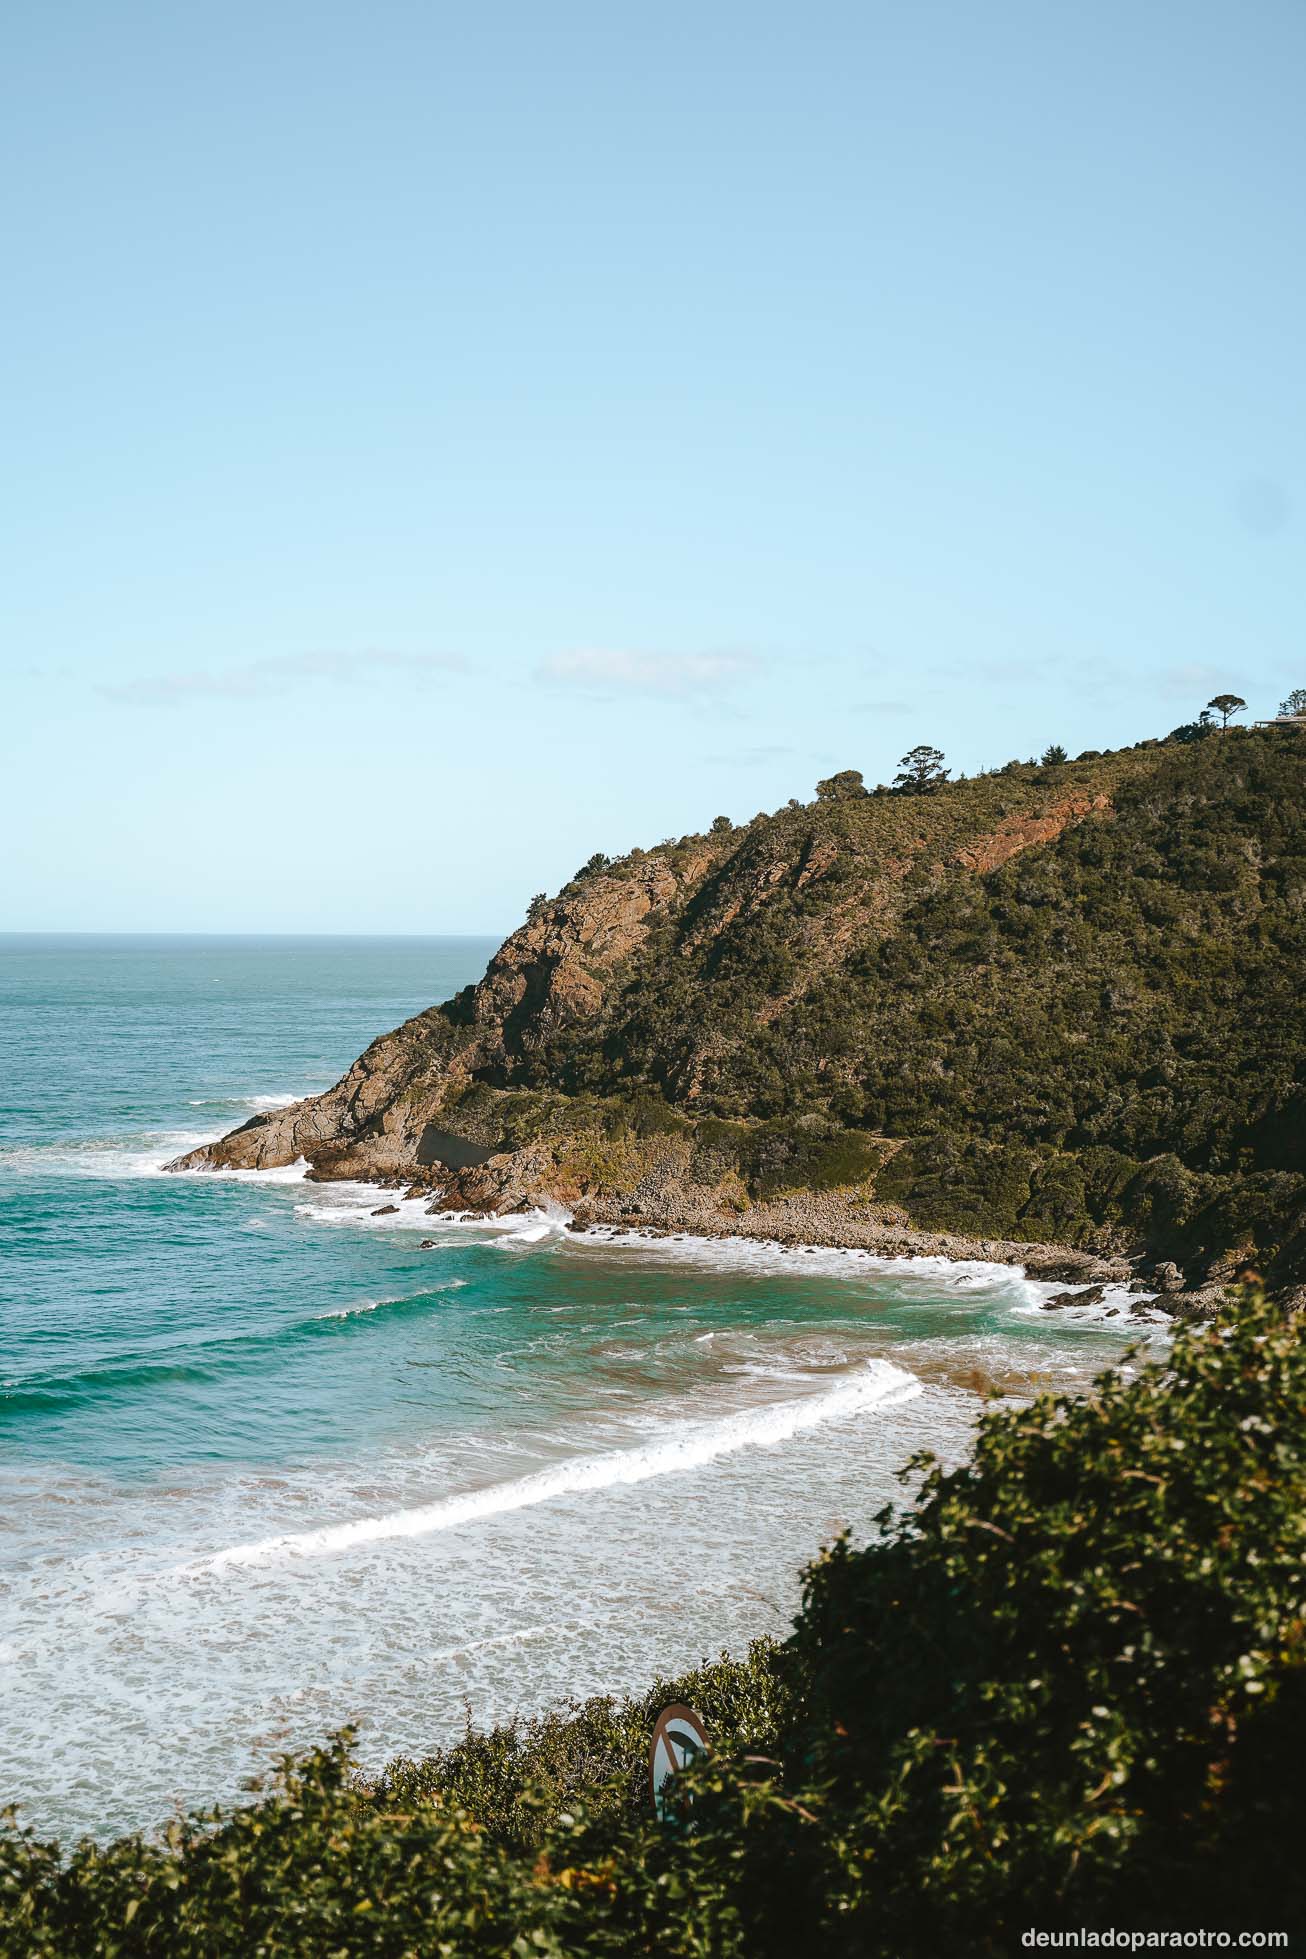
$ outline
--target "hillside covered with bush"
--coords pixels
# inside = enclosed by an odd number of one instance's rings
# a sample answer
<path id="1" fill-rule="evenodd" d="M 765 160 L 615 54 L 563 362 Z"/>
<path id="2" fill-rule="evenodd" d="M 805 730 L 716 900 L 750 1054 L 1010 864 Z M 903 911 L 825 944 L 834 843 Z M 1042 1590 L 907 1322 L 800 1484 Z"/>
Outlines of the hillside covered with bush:
<path id="1" fill-rule="evenodd" d="M 345 1741 L 285 1766 L 276 1788 L 245 1809 L 172 1823 L 157 1841 L 134 1837 L 64 1853 L 13 1828 L 0 1833 L 0 1952 L 27 1959 L 126 1954 L 192 1959 L 222 1954 L 324 1955 L 667 1955 L 667 1959 L 789 1959 L 796 1950 L 842 1959 L 931 1959 L 943 1952 L 1007 1959 L 1030 1927 L 1304 1933 L 1300 1765 L 1306 1739 L 1306 1345 L 1297 1321 L 1250 1289 L 1220 1321 L 1182 1330 L 1166 1362 L 1101 1377 L 1090 1393 L 987 1414 L 971 1464 L 948 1473 L 922 1459 L 915 1503 L 882 1518 L 865 1549 L 840 1541 L 813 1565 L 793 1639 L 658 1685 L 647 1698 L 469 1738 L 430 1762 L 400 1762 L 370 1787 L 352 1775 Z M 655 1708 L 668 1696 L 697 1703 L 717 1743 L 677 1824 L 653 1822 L 643 1775 Z"/>
<path id="2" fill-rule="evenodd" d="M 261 1167 L 307 1155 L 317 1176 L 368 1176 L 429 1190 L 439 1205 L 503 1210 L 553 1196 L 591 1217 L 785 1234 L 776 1202 L 821 1192 L 825 1208 L 796 1212 L 792 1234 L 876 1243 L 891 1227 L 1066 1245 L 1180 1263 L 1195 1281 L 1226 1278 L 1251 1257 L 1275 1284 L 1306 1278 L 1306 1028 L 1300 980 L 1306 956 L 1306 733 L 1232 729 L 1065 761 L 1021 764 L 958 783 L 931 777 L 867 794 L 852 771 L 829 779 L 815 801 L 587 866 L 503 945 L 480 984 L 377 1041 L 333 1091 L 255 1121 L 187 1161 Z"/>

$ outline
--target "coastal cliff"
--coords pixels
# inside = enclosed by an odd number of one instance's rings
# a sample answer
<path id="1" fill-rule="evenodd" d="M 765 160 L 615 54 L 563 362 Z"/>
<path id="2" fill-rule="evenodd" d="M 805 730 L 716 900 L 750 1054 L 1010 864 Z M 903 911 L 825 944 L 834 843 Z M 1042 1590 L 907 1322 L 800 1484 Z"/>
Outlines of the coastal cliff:
<path id="1" fill-rule="evenodd" d="M 1299 982 L 1306 941 L 1306 743 L 1289 734 L 1240 732 L 1190 745 L 1149 744 L 1057 765 L 1021 765 L 916 795 L 863 792 L 856 777 L 835 777 L 818 800 L 588 865 L 502 945 L 479 983 L 376 1040 L 330 1091 L 254 1120 L 171 1166 L 260 1169 L 307 1159 L 315 1179 L 359 1178 L 428 1193 L 433 1208 L 504 1211 L 556 1200 L 586 1220 L 1017 1258 L 1071 1275 L 1107 1276 L 1141 1259 L 1167 1285 L 1220 1279 L 1251 1258 L 1284 1283 L 1306 1275 L 1306 1054 Z"/>

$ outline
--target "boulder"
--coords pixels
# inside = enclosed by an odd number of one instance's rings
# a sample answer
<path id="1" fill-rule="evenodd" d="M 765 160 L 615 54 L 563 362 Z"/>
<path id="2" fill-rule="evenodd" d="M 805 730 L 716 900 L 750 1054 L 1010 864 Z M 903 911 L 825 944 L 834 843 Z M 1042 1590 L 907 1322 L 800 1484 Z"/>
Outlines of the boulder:
<path id="1" fill-rule="evenodd" d="M 1101 1284 L 1094 1284 L 1081 1291 L 1067 1291 L 1056 1294 L 1043 1302 L 1042 1310 L 1047 1311 L 1057 1310 L 1069 1306 L 1097 1305 L 1101 1303 L 1105 1296 L 1105 1286 Z"/>

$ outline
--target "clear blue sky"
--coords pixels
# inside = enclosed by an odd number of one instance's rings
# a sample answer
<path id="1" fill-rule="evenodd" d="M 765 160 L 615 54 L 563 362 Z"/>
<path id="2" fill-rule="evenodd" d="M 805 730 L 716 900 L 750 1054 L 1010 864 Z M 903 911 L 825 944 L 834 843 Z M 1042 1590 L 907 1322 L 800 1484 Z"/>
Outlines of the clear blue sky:
<path id="1" fill-rule="evenodd" d="M 0 928 L 504 931 L 584 858 L 778 805 L 839 765 L 885 780 L 908 745 L 930 739 L 967 771 L 1063 741 L 1072 751 L 1162 733 L 1228 686 L 1264 715 L 1306 674 L 1306 116 L 1306 10 L 1299 0 L 791 4 L 528 4 L 13 2 L 0 25 L 0 172 L 4 209 Z"/>

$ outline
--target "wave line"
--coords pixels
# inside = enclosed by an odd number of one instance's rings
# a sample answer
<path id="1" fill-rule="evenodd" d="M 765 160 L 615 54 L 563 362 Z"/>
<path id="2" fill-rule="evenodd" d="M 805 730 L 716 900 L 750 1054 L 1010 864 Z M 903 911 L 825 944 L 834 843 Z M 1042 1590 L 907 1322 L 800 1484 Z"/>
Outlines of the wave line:
<path id="1" fill-rule="evenodd" d="M 264 1564 L 283 1557 L 327 1556 L 380 1542 L 429 1534 L 545 1502 L 555 1497 L 637 1484 L 664 1474 L 698 1467 L 745 1447 L 773 1445 L 836 1418 L 906 1401 L 922 1391 L 915 1376 L 883 1360 L 872 1360 L 853 1377 L 824 1392 L 704 1423 L 665 1441 L 589 1458 L 574 1458 L 514 1480 L 412 1508 L 234 1546 L 184 1568 L 187 1574 Z"/>

